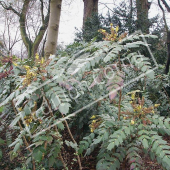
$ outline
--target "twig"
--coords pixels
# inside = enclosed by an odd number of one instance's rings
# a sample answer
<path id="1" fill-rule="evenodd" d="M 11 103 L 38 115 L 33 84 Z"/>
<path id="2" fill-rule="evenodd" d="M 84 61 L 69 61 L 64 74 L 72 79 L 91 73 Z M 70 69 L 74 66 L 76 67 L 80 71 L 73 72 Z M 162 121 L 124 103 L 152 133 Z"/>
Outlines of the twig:
<path id="1" fill-rule="evenodd" d="M 11 6 L 7 6 L 5 2 L 0 2 L 0 4 L 4 9 L 13 11 L 16 15 L 20 16 L 21 14 L 17 11 L 10 5 Z"/>
<path id="2" fill-rule="evenodd" d="M 49 101 L 46 97 L 44 92 L 42 88 L 41 91 L 43 94 L 43 96 L 45 100 L 46 101 L 50 112 L 50 116 L 54 118 L 53 112 Z M 62 153 L 59 153 L 59 157 L 63 164 L 65 170 L 66 170 L 66 166 L 67 167 L 61 154 Z M 59 133 L 56 125 L 54 127 L 57 133 Z"/>
<path id="3" fill-rule="evenodd" d="M 121 103 L 122 95 L 122 90 L 120 88 L 119 94 L 119 98 L 118 111 L 118 120 L 120 120 L 121 112 L 121 105 L 120 107 Z M 121 67 L 120 54 L 119 56 L 119 68 L 121 72 Z"/>
<path id="4" fill-rule="evenodd" d="M 107 3 L 106 5 L 106 3 L 99 2 L 99 4 L 101 4 L 105 6 L 107 8 L 109 8 L 107 9 L 113 12 L 114 12 L 112 9 L 107 6 L 107 4 L 109 4 L 113 4 L 111 3 Z"/>
<path id="5" fill-rule="evenodd" d="M 162 2 L 165 6 L 168 12 L 170 12 L 170 7 L 165 0 L 161 0 Z"/>
<path id="6" fill-rule="evenodd" d="M 168 27 L 165 15 L 165 12 L 162 6 L 161 5 L 160 0 L 158 0 L 158 4 L 161 10 L 162 10 L 164 23 L 165 25 L 166 32 L 168 33 Z"/>
<path id="7" fill-rule="evenodd" d="M 122 91 L 120 89 L 119 94 L 119 98 L 118 111 L 118 120 L 120 120 L 121 112 L 121 105 L 120 107 L 121 103 Z"/>
<path id="8" fill-rule="evenodd" d="M 32 151 L 29 146 L 29 144 L 26 139 L 25 136 L 23 136 L 24 142 L 26 146 L 30 153 L 32 153 Z M 16 115 L 18 114 L 18 113 L 15 107 L 13 100 L 12 101 L 12 106 Z M 33 161 L 32 159 L 33 169 L 34 170 L 36 170 L 35 163 L 34 159 Z M 20 121 L 19 119 L 18 124 L 22 132 L 23 129 L 21 125 Z"/>
<path id="9" fill-rule="evenodd" d="M 65 123 L 69 134 L 72 140 L 76 145 L 77 143 L 74 138 L 72 134 L 70 129 L 66 120 L 64 120 Z M 80 158 L 76 150 L 77 160 L 78 158 L 79 169 L 82 170 L 82 167 Z M 61 112 L 61 114 L 64 119 L 64 116 Z"/>

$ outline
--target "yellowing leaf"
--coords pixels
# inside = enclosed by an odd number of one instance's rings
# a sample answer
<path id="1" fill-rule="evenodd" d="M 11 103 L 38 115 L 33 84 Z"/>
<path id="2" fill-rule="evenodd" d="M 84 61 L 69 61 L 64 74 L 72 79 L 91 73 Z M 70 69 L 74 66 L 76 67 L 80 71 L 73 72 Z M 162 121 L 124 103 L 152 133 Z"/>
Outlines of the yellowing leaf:
<path id="1" fill-rule="evenodd" d="M 131 125 L 134 125 L 135 124 L 134 120 L 131 120 Z"/>
<path id="2" fill-rule="evenodd" d="M 43 64 L 45 60 L 44 59 L 42 56 L 41 60 L 41 64 Z"/>
<path id="3" fill-rule="evenodd" d="M 17 66 L 19 65 L 15 62 L 12 63 L 16 66 Z"/>
<path id="4" fill-rule="evenodd" d="M 36 53 L 35 58 L 38 59 L 39 59 L 39 57 L 38 53 Z"/>
<path id="5" fill-rule="evenodd" d="M 115 30 L 116 30 L 117 33 L 119 29 L 119 26 L 117 26 Z"/>

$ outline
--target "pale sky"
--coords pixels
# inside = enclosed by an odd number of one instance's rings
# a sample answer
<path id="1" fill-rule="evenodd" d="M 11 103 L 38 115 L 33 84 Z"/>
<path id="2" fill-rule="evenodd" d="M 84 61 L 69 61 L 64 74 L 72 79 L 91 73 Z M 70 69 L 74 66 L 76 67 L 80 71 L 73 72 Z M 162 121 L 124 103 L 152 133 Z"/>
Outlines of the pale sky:
<path id="1" fill-rule="evenodd" d="M 74 41 L 75 27 L 79 29 L 79 31 L 82 27 L 83 21 L 83 8 L 84 10 L 83 3 L 84 5 L 83 0 L 72 0 L 68 2 L 68 0 L 64 0 L 62 8 L 60 23 L 59 32 L 58 42 L 61 43 L 63 42 L 66 45 Z M 106 14 L 108 10 L 104 5 L 100 4 L 100 3 L 104 3 L 106 3 L 106 0 L 99 0 L 99 9 L 99 13 Z M 112 3 L 112 4 L 109 5 L 110 8 L 113 8 L 113 3 L 115 0 L 107 0 L 108 3 Z M 121 0 L 118 1 L 121 2 Z"/>
<path id="2" fill-rule="evenodd" d="M 64 0 L 64 3 L 62 5 L 62 9 L 60 21 L 59 32 L 58 42 L 61 43 L 68 44 L 74 40 L 75 27 L 79 28 L 80 29 L 82 25 L 83 17 L 83 0 L 72 0 L 71 4 L 67 4 Z"/>
<path id="3" fill-rule="evenodd" d="M 83 0 L 64 0 L 62 6 L 62 10 L 60 23 L 59 32 L 58 43 L 60 44 L 62 43 L 66 45 L 74 41 L 75 33 L 75 27 L 76 27 L 80 30 L 82 26 L 83 20 Z M 119 4 L 122 0 L 99 0 L 99 13 L 101 13 L 104 15 L 107 13 L 108 9 L 103 5 L 100 3 L 111 3 L 107 5 L 110 7 L 109 8 L 113 9 L 114 5 L 119 5 Z M 162 12 L 157 5 L 157 0 L 151 0 L 152 2 L 151 8 L 149 11 L 149 17 L 154 17 L 159 12 L 162 17 Z M 124 0 L 126 1 L 128 0 Z"/>

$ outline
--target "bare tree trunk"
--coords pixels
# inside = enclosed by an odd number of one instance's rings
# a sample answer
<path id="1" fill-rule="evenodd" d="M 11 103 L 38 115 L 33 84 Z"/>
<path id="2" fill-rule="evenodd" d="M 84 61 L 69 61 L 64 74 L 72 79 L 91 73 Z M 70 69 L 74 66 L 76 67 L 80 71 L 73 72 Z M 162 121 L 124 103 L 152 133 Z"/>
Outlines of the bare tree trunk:
<path id="1" fill-rule="evenodd" d="M 167 50 L 168 56 L 166 65 L 165 70 L 165 74 L 168 74 L 169 70 L 170 62 L 170 32 L 167 22 L 164 9 L 163 8 L 160 2 L 160 0 L 158 0 L 158 4 L 161 10 L 162 10 L 164 23 L 165 24 L 165 28 L 167 35 Z M 165 2 L 167 1 L 162 0 L 162 2 L 167 9 L 168 12 L 170 12 L 170 6 L 167 6 L 169 5 Z"/>
<path id="2" fill-rule="evenodd" d="M 148 13 L 150 8 L 151 2 L 148 2 L 148 0 L 136 0 L 137 14 L 137 29 L 139 29 L 144 33 L 149 33 L 149 26 L 150 28 L 149 24 Z"/>
<path id="3" fill-rule="evenodd" d="M 168 74 L 169 70 L 170 62 L 170 31 L 168 31 L 167 34 L 167 44 L 168 52 L 167 50 L 168 54 L 168 59 L 167 60 L 165 73 Z"/>
<path id="4" fill-rule="evenodd" d="M 130 0 L 130 7 L 129 5 L 130 10 L 129 17 L 129 21 L 127 21 L 131 24 L 130 25 L 132 25 L 133 19 L 133 0 Z M 133 28 L 130 26 L 129 25 L 128 32 L 129 30 L 129 34 L 133 33 Z"/>
<path id="5" fill-rule="evenodd" d="M 56 50 L 58 35 L 59 29 L 59 25 L 61 12 L 61 8 L 62 0 L 51 0 L 50 5 L 50 16 L 48 28 L 47 39 L 45 46 L 45 57 L 47 60 L 50 55 L 51 54 L 55 54 Z"/>
<path id="6" fill-rule="evenodd" d="M 90 17 L 91 17 L 93 13 L 98 13 L 98 0 L 83 0 L 84 4 L 84 10 L 83 23 L 83 27 L 84 25 L 86 20 Z"/>

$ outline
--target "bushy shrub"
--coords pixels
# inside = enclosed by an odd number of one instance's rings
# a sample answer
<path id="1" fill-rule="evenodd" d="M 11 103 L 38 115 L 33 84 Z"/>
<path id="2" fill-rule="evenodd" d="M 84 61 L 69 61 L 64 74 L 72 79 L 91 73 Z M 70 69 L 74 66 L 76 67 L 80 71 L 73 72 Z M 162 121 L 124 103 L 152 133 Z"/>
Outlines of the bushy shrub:
<path id="1" fill-rule="evenodd" d="M 111 27 L 111 34 L 102 31 L 108 41 L 84 43 L 77 43 L 55 56 L 50 56 L 49 60 L 45 61 L 36 54 L 33 66 L 28 65 L 29 62 L 22 62 L 10 57 L 1 58 L 3 63 L 0 69 L 1 97 L 0 106 L 1 115 L 8 114 L 10 118 L 6 124 L 16 133 L 9 144 L 10 150 L 10 159 L 12 160 L 19 156 L 23 148 L 25 148 L 25 168 L 36 169 L 46 168 L 69 169 L 65 147 L 70 147 L 74 149 L 73 164 L 79 163 L 77 169 L 82 169 L 81 158 L 86 150 L 85 156 L 91 154 L 96 147 L 100 148 L 98 152 L 96 169 L 100 170 L 113 169 L 119 169 L 121 164 L 126 160 L 128 161 L 131 169 L 142 167 L 139 152 L 147 150 L 152 159 L 156 158 L 158 162 L 164 167 L 170 169 L 170 158 L 169 156 L 170 148 L 165 140 L 163 140 L 161 135 L 170 134 L 169 118 L 161 117 L 157 109 L 160 103 L 155 100 L 149 90 L 149 86 L 155 78 L 158 83 L 160 81 L 159 76 L 152 68 L 150 56 L 144 56 L 139 53 L 141 46 L 147 47 L 146 43 L 142 41 L 142 37 L 149 38 L 156 38 L 152 35 L 141 35 L 138 33 L 128 37 L 124 34 L 119 36 L 117 29 Z M 5 141 L 0 139 L 1 145 Z M 162 87 L 158 89 L 162 92 Z M 65 133 L 70 135 L 66 137 Z"/>

